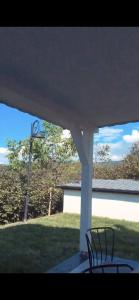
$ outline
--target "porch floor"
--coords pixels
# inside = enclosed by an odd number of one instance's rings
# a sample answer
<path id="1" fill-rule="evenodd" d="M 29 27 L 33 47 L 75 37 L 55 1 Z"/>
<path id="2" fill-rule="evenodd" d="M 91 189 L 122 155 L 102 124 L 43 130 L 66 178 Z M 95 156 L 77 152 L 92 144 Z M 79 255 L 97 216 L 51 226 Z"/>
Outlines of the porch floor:
<path id="1" fill-rule="evenodd" d="M 82 256 L 81 257 L 80 252 L 77 253 L 71 257 L 47 271 L 47 273 L 80 273 L 85 269 L 89 267 L 89 263 L 88 259 L 84 256 Z M 131 265 L 134 269 L 134 270 L 138 270 L 137 273 L 139 273 L 139 261 L 132 260 L 120 258 L 118 257 L 114 257 L 114 263 L 123 263 Z"/>

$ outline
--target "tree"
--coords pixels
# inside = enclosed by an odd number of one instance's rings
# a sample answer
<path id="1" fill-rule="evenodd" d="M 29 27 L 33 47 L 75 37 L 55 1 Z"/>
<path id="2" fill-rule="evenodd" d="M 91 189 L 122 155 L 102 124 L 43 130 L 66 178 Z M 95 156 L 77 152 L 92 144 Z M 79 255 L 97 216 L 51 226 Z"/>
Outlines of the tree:
<path id="1" fill-rule="evenodd" d="M 129 154 L 127 154 L 123 161 L 122 169 L 123 177 L 123 178 L 128 179 L 134 179 L 138 180 L 139 178 L 139 142 L 135 142 L 131 147 Z"/>
<path id="2" fill-rule="evenodd" d="M 63 129 L 60 127 L 44 121 L 42 125 L 46 135 L 48 139 L 33 139 L 32 156 L 32 171 L 36 172 L 39 169 L 45 169 L 49 170 L 48 180 L 49 186 L 47 185 L 49 196 L 49 206 L 48 211 L 50 216 L 51 211 L 52 201 L 52 193 L 56 193 L 55 188 L 58 181 L 58 177 L 62 175 L 59 172 L 59 165 L 63 164 L 72 160 L 72 156 L 75 154 L 76 150 L 74 143 L 70 135 L 66 138 L 63 137 Z M 8 141 L 8 151 L 9 149 L 8 157 L 11 169 L 17 171 L 20 175 L 21 180 L 23 185 L 24 194 L 26 194 L 25 198 L 27 203 L 28 196 L 27 175 L 26 171 L 26 176 L 24 171 L 28 165 L 29 157 L 29 148 L 30 140 L 26 138 L 25 140 L 19 141 L 12 140 Z M 24 205 L 28 207 L 28 204 Z M 29 184 L 31 187 L 31 182 Z M 31 196 L 31 190 L 30 193 Z"/>
<path id="3" fill-rule="evenodd" d="M 0 224 L 6 224 L 12 222 L 22 221 L 24 213 L 24 196 L 23 183 L 17 171 L 10 169 L 6 166 L 7 167 L 1 169 L 0 176 Z M 46 169 L 37 169 L 33 171 L 31 185 L 30 183 L 29 192 L 30 197 L 29 206 L 28 217 L 33 218 L 47 215 L 49 211 L 49 178 L 51 181 L 51 174 L 46 172 Z M 52 194 L 51 213 L 62 212 L 62 205 L 63 191 L 60 189 L 53 189 Z"/>
<path id="4" fill-rule="evenodd" d="M 109 178 L 110 174 L 109 175 L 110 169 L 110 165 L 108 164 L 110 161 L 110 146 L 108 145 L 103 145 L 97 144 L 96 146 L 95 153 L 95 157 L 94 166 L 93 170 L 94 178 L 102 178 L 104 179 Z"/>
<path id="5" fill-rule="evenodd" d="M 132 179 L 139 180 L 139 142 L 135 142 L 137 143 L 132 144 L 130 151 L 125 157 L 121 163 L 114 165 L 105 163 L 101 164 L 97 163 L 94 168 L 95 172 L 94 171 L 95 177 L 94 175 L 95 178 L 112 179 L 117 179 L 121 178 L 126 179 Z M 103 152 L 99 151 L 99 154 L 103 154 Z"/>
<path id="6" fill-rule="evenodd" d="M 33 150 L 32 161 L 37 164 L 37 169 L 39 167 L 38 166 L 43 167 L 47 166 L 48 162 L 54 160 L 58 162 L 64 162 L 72 160 L 72 158 L 76 152 L 76 148 L 73 141 L 72 137 L 70 136 L 64 139 L 62 135 L 63 131 L 64 130 L 60 127 L 44 121 L 42 125 L 43 125 L 43 128 L 46 133 L 47 139 L 34 139 L 33 144 Z M 21 141 L 9 140 L 7 145 L 8 147 L 9 152 L 7 156 L 8 157 L 11 168 L 18 170 L 22 169 L 27 164 L 29 156 L 29 139 L 26 139 Z"/>
<path id="7" fill-rule="evenodd" d="M 110 146 L 108 144 L 104 145 L 97 144 L 96 148 L 95 159 L 96 164 L 97 162 L 100 163 L 106 163 L 110 161 Z"/>
<path id="8" fill-rule="evenodd" d="M 21 218 L 23 210 L 23 200 L 21 183 L 20 179 L 18 175 L 14 170 L 10 170 L 10 172 L 8 167 L 1 169 L 0 176 L 0 224 L 5 224 L 11 222 L 15 222 L 21 220 Z"/>

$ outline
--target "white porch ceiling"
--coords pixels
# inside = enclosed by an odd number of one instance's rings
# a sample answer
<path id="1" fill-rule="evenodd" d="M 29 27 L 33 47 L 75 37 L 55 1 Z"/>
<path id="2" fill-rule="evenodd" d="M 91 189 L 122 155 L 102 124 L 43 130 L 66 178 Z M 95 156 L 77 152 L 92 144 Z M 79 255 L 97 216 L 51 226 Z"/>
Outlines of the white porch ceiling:
<path id="1" fill-rule="evenodd" d="M 81 128 L 86 127 L 97 127 L 139 120 L 139 28 L 133 27 L 56 27 L 0 27 L 0 101 L 60 125 L 66 128 L 70 128 L 71 124 L 75 124 Z"/>

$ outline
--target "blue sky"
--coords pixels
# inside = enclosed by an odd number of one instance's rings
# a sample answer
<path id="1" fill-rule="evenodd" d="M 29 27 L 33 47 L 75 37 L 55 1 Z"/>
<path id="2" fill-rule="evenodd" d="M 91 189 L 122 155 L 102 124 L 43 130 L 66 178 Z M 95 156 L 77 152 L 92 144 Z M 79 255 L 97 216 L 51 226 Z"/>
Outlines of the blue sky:
<path id="1" fill-rule="evenodd" d="M 114 161 L 122 160 L 130 150 L 132 144 L 139 141 L 139 122 L 135 122 L 133 123 L 129 123 L 122 125 L 118 125 L 114 126 L 106 127 L 99 129 L 99 133 L 95 135 L 94 139 L 95 145 L 96 148 L 97 144 L 102 145 L 108 144 L 110 147 L 110 158 Z"/>
<path id="2" fill-rule="evenodd" d="M 35 121 L 37 118 L 26 113 L 24 113 L 16 109 L 7 106 L 3 104 L 0 104 L 0 163 L 9 163 L 6 157 L 7 153 L 7 140 L 10 139 L 21 140 L 26 138 L 30 135 L 31 123 Z M 102 145 L 109 144 L 111 149 L 110 155 L 112 160 L 117 161 L 115 160 L 120 160 L 128 153 L 132 143 L 139 141 L 139 122 L 134 123 L 130 123 L 122 125 L 110 126 L 112 127 L 106 127 L 99 129 L 99 133 L 94 135 L 96 136 L 94 138 L 95 146 L 98 144 Z M 95 154 L 95 148 L 94 151 Z"/>
<path id="3" fill-rule="evenodd" d="M 26 138 L 29 137 L 31 129 L 31 123 L 33 123 L 36 119 L 40 120 L 39 119 L 26 113 L 24 113 L 16 109 L 10 107 L 3 104 L 0 104 L 0 164 L 7 163 L 8 161 L 6 157 L 7 153 L 7 141 L 8 139 L 21 140 Z"/>

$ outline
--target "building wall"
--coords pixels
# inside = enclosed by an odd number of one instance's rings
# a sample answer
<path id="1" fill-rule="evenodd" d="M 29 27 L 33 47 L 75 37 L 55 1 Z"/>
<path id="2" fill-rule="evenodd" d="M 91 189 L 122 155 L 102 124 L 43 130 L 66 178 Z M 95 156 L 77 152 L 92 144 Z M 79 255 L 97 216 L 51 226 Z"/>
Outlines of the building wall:
<path id="1" fill-rule="evenodd" d="M 106 217 L 116 219 L 123 219 L 131 221 L 135 221 L 139 222 L 139 195 L 132 195 L 115 193 L 97 192 L 93 192 L 92 195 L 92 215 Z M 64 190 L 64 199 L 63 212 L 68 213 L 75 213 L 80 214 L 80 202 L 81 192 L 77 190 Z"/>

